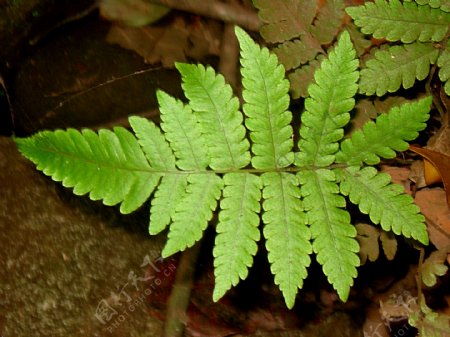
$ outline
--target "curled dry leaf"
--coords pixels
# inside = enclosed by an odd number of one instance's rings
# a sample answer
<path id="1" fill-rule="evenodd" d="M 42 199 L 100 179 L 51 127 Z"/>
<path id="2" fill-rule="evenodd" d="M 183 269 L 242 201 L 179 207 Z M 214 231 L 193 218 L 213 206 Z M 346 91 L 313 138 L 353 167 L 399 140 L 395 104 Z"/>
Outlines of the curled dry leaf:
<path id="1" fill-rule="evenodd" d="M 411 145 L 410 150 L 421 155 L 424 159 L 423 170 L 424 174 L 423 178 L 426 185 L 430 185 L 442 181 L 446 192 L 446 197 L 448 206 L 450 207 L 450 156 L 446 155 L 443 153 L 432 150 L 425 148 L 416 147 Z"/>

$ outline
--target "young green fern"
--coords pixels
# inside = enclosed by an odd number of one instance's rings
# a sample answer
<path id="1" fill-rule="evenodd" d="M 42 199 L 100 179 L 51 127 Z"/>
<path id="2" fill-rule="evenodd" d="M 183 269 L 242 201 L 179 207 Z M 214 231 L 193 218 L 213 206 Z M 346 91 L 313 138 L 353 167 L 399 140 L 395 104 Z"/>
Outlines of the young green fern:
<path id="1" fill-rule="evenodd" d="M 150 209 L 150 234 L 156 234 L 168 227 L 168 239 L 161 255 L 168 256 L 194 245 L 202 236 L 215 210 L 219 207 L 214 250 L 215 286 L 213 297 L 216 302 L 233 286 L 248 275 L 261 236 L 258 228 L 262 218 L 262 230 L 272 272 L 289 308 L 293 307 L 298 289 L 302 288 L 313 251 L 330 282 L 343 300 L 347 299 L 359 265 L 356 231 L 346 210 L 346 196 L 382 228 L 427 244 L 428 239 L 423 217 L 408 195 L 403 194 L 401 187 L 390 183 L 390 177 L 369 166 L 378 163 L 380 157 L 392 158 L 396 151 L 406 151 L 408 140 L 414 139 L 425 126 L 432 99 L 427 98 L 395 108 L 343 141 L 344 127 L 349 121 L 359 76 L 356 54 L 347 32 L 342 33 L 334 49 L 315 74 L 315 83 L 309 87 L 309 97 L 305 103 L 297 153 L 293 143 L 292 115 L 289 109 L 289 83 L 275 55 L 260 47 L 242 30 L 237 27 L 236 34 L 240 42 L 244 104 L 242 113 L 229 85 L 212 68 L 200 65 L 176 64 L 182 76 L 182 87 L 189 102 L 185 104 L 161 91 L 156 92 L 161 114 L 160 127 L 141 117 L 130 117 L 130 123 L 135 135 L 123 128 L 95 132 L 88 130 L 44 131 L 28 138 L 16 139 L 20 151 L 45 173 L 80 195 L 89 193 L 90 199 L 101 200 L 108 205 L 120 204 L 121 213 L 129 213 L 137 209 L 154 193 Z"/>

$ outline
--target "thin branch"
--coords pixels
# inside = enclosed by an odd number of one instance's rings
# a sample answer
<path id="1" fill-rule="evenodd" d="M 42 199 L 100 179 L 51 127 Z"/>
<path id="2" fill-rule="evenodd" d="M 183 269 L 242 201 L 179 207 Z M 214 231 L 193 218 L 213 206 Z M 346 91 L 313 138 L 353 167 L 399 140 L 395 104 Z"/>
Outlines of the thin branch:
<path id="1" fill-rule="evenodd" d="M 237 6 L 232 5 L 215 0 L 202 1 L 196 0 L 145 0 L 149 2 L 174 9 L 184 11 L 202 16 L 220 20 L 226 23 L 232 23 L 242 27 L 242 28 L 253 31 L 258 31 L 262 23 L 256 12 L 249 9 L 241 5 Z"/>

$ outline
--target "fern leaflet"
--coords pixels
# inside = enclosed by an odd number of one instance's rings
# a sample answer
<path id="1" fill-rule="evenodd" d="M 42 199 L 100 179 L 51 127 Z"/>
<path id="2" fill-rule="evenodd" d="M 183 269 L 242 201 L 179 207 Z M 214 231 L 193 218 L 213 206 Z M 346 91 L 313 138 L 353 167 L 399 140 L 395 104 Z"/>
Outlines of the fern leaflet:
<path id="1" fill-rule="evenodd" d="M 365 124 L 362 130 L 355 131 L 349 139 L 345 139 L 341 144 L 341 149 L 336 155 L 336 161 L 340 163 L 345 163 L 349 165 L 361 165 L 364 163 L 371 165 L 379 164 L 380 157 L 387 158 L 391 158 L 395 157 L 395 151 L 405 151 L 408 147 L 407 141 L 415 139 L 418 135 L 418 131 L 423 130 L 426 125 L 425 123 L 429 116 L 429 108 L 431 104 L 431 96 L 420 100 L 416 102 L 406 103 L 398 107 L 393 107 L 388 113 L 380 115 L 376 118 L 375 122 L 370 121 Z"/>
<path id="2" fill-rule="evenodd" d="M 348 32 L 344 32 L 341 37 L 334 51 L 330 52 L 329 58 L 323 61 L 320 69 L 315 72 L 315 84 L 310 85 L 308 89 L 310 96 L 305 102 L 306 111 L 302 115 L 302 124 L 300 131 L 299 149 L 301 151 L 296 159 L 296 166 L 312 165 L 322 167 L 330 165 L 334 160 L 334 154 L 338 148 L 338 141 L 344 136 L 343 128 L 350 120 L 349 111 L 353 108 L 355 103 L 353 97 L 357 90 L 357 81 L 359 74 L 357 70 L 358 62 L 355 58 L 356 54 L 352 46 Z"/>
<path id="3" fill-rule="evenodd" d="M 253 143 L 252 148 L 253 157 L 252 164 L 255 168 L 263 169 L 289 166 L 293 161 L 293 142 L 291 137 L 293 132 L 290 124 L 292 117 L 291 112 L 287 110 L 289 105 L 289 83 L 284 76 L 284 67 L 278 63 L 276 56 L 269 53 L 267 48 L 261 49 L 255 42 L 248 38 L 243 31 L 237 30 L 236 34 L 240 42 L 242 72 L 242 82 L 244 89 L 242 94 L 245 101 L 243 108 L 244 112 L 247 117 L 245 124 L 250 131 L 250 137 Z"/>
<path id="4" fill-rule="evenodd" d="M 16 140 L 22 154 L 35 163 L 38 169 L 56 181 L 61 181 L 64 187 L 73 187 L 74 194 L 83 195 L 89 192 L 89 197 L 93 200 L 103 200 L 104 205 L 115 205 L 122 202 L 121 213 L 130 213 L 138 208 L 150 195 L 160 179 L 160 175 L 149 171 L 150 167 L 135 138 L 130 132 L 123 128 L 115 128 L 114 132 L 107 130 L 100 130 L 98 134 L 90 130 L 78 131 L 70 128 L 66 132 L 58 130 L 54 132 L 44 131 L 39 133 L 32 138 Z M 89 179 L 83 178 L 88 175 Z"/>
<path id="5" fill-rule="evenodd" d="M 446 93 L 446 94 L 450 96 L 450 45 L 447 41 L 447 46 L 439 57 L 437 63 L 440 69 L 439 72 L 439 76 L 440 80 L 444 82 L 444 89 Z"/>
<path id="6" fill-rule="evenodd" d="M 425 244 L 428 244 L 428 238 L 423 216 L 419 212 L 419 208 L 413 204 L 413 199 L 408 195 L 403 193 L 403 187 L 396 184 L 390 184 L 390 175 L 378 172 L 374 167 L 368 167 L 361 169 L 354 167 L 350 167 L 346 169 L 338 169 L 335 171 L 339 178 L 341 191 L 344 195 L 348 195 L 351 202 L 358 205 L 361 212 L 369 215 L 372 222 L 380 225 L 386 232 L 391 230 L 396 234 L 401 234 L 406 237 L 411 237 Z"/>
<path id="7" fill-rule="evenodd" d="M 275 276 L 275 284 L 278 284 L 284 296 L 288 308 L 292 308 L 294 304 L 297 291 L 303 284 L 303 280 L 307 275 L 306 267 L 310 265 L 310 259 L 309 255 L 312 251 L 310 241 L 310 235 L 309 230 L 306 226 L 306 220 L 300 200 L 300 191 L 296 177 L 290 174 L 284 173 L 264 173 L 262 179 L 264 184 L 263 195 L 264 199 L 263 208 L 264 208 L 263 221 L 265 225 L 264 230 L 264 234 L 268 256 L 272 272 Z"/>
<path id="8" fill-rule="evenodd" d="M 245 136 L 245 129 L 242 123 L 243 120 L 242 115 L 239 111 L 239 102 L 237 98 L 232 96 L 232 90 L 230 85 L 226 84 L 222 75 L 217 75 L 211 67 L 206 68 L 201 65 L 194 65 L 177 63 L 176 66 L 181 73 L 183 82 L 182 86 L 185 94 L 189 100 L 189 104 L 195 113 L 202 129 L 202 134 L 208 144 L 211 161 L 209 165 L 212 169 L 221 169 L 238 168 L 246 166 L 250 161 L 249 144 Z"/>
<path id="9" fill-rule="evenodd" d="M 315 171 L 310 171 L 306 170 L 298 173 L 302 187 L 301 188 L 304 204 L 311 230 L 311 234 L 313 241 L 313 249 L 317 256 L 317 261 L 322 265 L 323 271 L 329 281 L 337 291 L 341 299 L 345 301 L 348 297 L 354 279 L 357 275 L 356 267 L 360 264 L 359 258 L 357 254 L 359 247 L 356 237 L 356 228 L 350 224 L 350 216 L 348 212 L 342 208 L 346 206 L 345 200 L 342 196 L 338 195 L 339 189 L 333 172 L 327 169 L 320 169 Z"/>
<path id="10" fill-rule="evenodd" d="M 376 39 L 385 38 L 390 41 L 401 41 L 405 43 L 410 43 L 416 41 L 426 42 L 429 41 L 439 41 L 443 39 L 449 30 L 450 18 L 450 14 L 427 6 L 419 6 L 414 3 L 402 3 L 398 0 L 375 0 L 375 2 L 356 7 L 350 7 L 346 9 L 347 13 L 354 19 L 356 25 L 360 27 L 363 33 L 368 34 L 372 34 Z"/>
<path id="11" fill-rule="evenodd" d="M 216 301 L 222 297 L 231 287 L 237 285 L 240 279 L 245 279 L 248 274 L 248 269 L 253 263 L 253 257 L 256 253 L 257 249 L 257 242 L 261 236 L 258 228 L 260 220 L 258 215 L 260 211 L 261 187 L 261 182 L 258 176 L 250 174 L 235 173 L 225 174 L 223 179 L 225 186 L 223 190 L 223 198 L 220 204 L 221 209 L 213 253 L 214 257 L 215 277 L 216 281 L 213 295 L 213 299 Z"/>
<path id="12" fill-rule="evenodd" d="M 406 89 L 411 88 L 414 84 L 416 79 L 421 81 L 429 75 L 430 65 L 435 63 L 438 56 L 439 50 L 429 43 L 414 43 L 409 45 L 399 46 L 392 46 L 385 49 L 376 51 L 374 58 L 367 60 L 365 69 L 361 69 L 360 92 L 369 95 L 375 94 L 381 96 L 388 92 L 395 92 L 402 86 Z"/>

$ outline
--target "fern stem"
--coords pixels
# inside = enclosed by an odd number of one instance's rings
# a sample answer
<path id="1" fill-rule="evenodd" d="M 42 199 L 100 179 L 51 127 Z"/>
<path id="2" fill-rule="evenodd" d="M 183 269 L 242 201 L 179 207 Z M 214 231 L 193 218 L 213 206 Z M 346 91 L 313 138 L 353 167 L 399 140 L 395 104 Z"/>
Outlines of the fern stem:
<path id="1" fill-rule="evenodd" d="M 166 319 L 164 333 L 164 337 L 179 337 L 184 336 L 184 324 L 186 320 L 186 310 L 189 304 L 196 262 L 200 251 L 201 244 L 197 243 L 192 247 L 184 251 L 181 256 L 177 269 L 175 281 L 168 303 Z"/>

